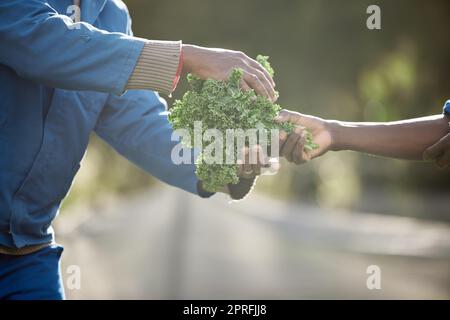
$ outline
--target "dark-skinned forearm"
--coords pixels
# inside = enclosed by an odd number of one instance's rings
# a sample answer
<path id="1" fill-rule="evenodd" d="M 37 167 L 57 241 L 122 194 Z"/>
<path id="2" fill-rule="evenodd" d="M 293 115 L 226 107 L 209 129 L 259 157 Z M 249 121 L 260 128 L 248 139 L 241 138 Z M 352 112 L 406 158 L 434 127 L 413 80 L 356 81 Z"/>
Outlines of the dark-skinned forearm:
<path id="1" fill-rule="evenodd" d="M 333 150 L 350 150 L 377 155 L 402 159 L 417 160 L 422 160 L 422 156 L 425 149 L 450 132 L 449 121 L 450 116 L 438 115 L 427 117 L 393 122 L 379 123 L 362 123 L 333 121 L 331 125 L 333 133 Z"/>

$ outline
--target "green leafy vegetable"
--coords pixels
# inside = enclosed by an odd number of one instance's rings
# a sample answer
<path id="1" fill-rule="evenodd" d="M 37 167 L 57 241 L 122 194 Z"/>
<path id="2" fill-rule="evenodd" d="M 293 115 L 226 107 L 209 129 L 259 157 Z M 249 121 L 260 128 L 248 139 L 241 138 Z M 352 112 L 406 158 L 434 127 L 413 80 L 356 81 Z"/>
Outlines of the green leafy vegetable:
<path id="1" fill-rule="evenodd" d="M 288 133 L 292 132 L 294 126 L 288 123 L 278 124 L 272 121 L 281 109 L 279 105 L 271 102 L 267 99 L 255 94 L 253 90 L 247 91 L 240 90 L 240 84 L 243 74 L 242 70 L 234 69 L 227 81 L 202 80 L 191 74 L 187 76 L 191 89 L 184 94 L 181 100 L 176 100 L 172 108 L 169 117 L 174 129 L 188 129 L 192 141 L 182 141 L 189 146 L 193 146 L 194 128 L 194 121 L 202 121 L 202 135 L 209 129 L 219 129 L 225 138 L 227 129 L 248 129 L 263 128 L 269 131 L 273 129 L 283 129 Z M 227 164 L 213 163 L 206 161 L 208 156 L 202 151 L 196 162 L 196 173 L 206 190 L 215 191 L 230 183 L 235 184 L 239 182 L 237 163 Z M 268 61 L 268 57 L 259 55 L 256 60 L 273 76 L 274 72 Z M 313 143 L 311 134 L 307 133 L 307 142 L 304 149 L 311 150 L 318 147 Z M 223 151 L 225 160 L 225 146 Z M 234 152 L 237 157 L 237 148 Z"/>

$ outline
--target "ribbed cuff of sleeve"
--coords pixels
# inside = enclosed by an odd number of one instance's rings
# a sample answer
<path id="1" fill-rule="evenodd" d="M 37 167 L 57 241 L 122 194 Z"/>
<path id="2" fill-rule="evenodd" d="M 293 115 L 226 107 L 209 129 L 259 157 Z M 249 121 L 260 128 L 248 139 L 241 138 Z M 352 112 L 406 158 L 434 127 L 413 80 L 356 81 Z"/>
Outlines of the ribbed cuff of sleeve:
<path id="1" fill-rule="evenodd" d="M 149 89 L 163 93 L 168 95 L 172 93 L 175 88 L 177 82 L 176 80 L 179 75 L 179 67 L 181 63 L 181 50 L 182 46 L 181 41 L 159 41 L 151 40 L 146 43 L 143 48 L 135 68 L 130 77 L 127 84 L 127 89 Z"/>

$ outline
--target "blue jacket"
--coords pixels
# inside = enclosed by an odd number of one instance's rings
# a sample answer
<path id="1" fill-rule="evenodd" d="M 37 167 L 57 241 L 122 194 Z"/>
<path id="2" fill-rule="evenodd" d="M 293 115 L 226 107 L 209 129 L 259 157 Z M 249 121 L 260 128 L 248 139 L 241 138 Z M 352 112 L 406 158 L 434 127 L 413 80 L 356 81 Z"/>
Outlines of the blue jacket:
<path id="1" fill-rule="evenodd" d="M 124 88 L 143 47 L 144 40 L 131 37 L 131 22 L 126 6 L 119 0 L 85 0 L 82 6 L 82 23 L 75 25 L 66 14 L 72 0 L 1 0 L 0 5 L 0 241 L 0 246 L 19 247 L 51 241 L 53 237 L 52 222 L 59 210 L 61 200 L 66 196 L 86 149 L 90 133 L 94 132 L 129 160 L 163 181 L 197 194 L 197 182 L 193 165 L 173 165 L 170 156 L 172 148 L 175 143 L 171 141 L 172 128 L 167 120 L 165 102 L 155 92 L 139 90 L 124 92 Z"/>

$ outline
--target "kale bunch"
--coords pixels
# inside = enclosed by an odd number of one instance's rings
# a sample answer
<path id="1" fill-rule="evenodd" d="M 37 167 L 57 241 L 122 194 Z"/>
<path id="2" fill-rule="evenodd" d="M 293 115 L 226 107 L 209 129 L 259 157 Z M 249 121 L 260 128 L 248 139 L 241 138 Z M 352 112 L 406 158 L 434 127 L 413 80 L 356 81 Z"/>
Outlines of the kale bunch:
<path id="1" fill-rule="evenodd" d="M 227 129 L 246 129 L 265 128 L 269 133 L 271 129 L 281 129 L 289 133 L 293 131 L 293 125 L 288 123 L 278 124 L 273 119 L 281 109 L 279 105 L 271 102 L 264 97 L 255 94 L 254 90 L 244 91 L 239 87 L 243 74 L 242 69 L 234 69 L 227 81 L 219 81 L 210 79 L 202 80 L 190 73 L 187 77 L 191 89 L 184 94 L 181 100 L 176 100 L 169 115 L 169 120 L 172 124 L 174 129 L 187 129 L 191 138 L 189 142 L 183 139 L 183 143 L 191 148 L 194 144 L 194 122 L 202 121 L 202 136 L 207 129 L 219 129 L 225 138 Z M 239 182 L 237 163 L 228 164 L 224 163 L 212 163 L 206 159 L 209 155 L 201 152 L 196 161 L 196 174 L 203 184 L 203 188 L 213 192 L 228 184 L 235 184 Z M 274 72 L 268 61 L 268 57 L 259 55 L 256 60 L 273 76 Z M 312 141 L 312 137 L 308 132 L 305 149 L 313 149 L 318 147 Z M 236 160 L 238 151 L 235 146 L 234 154 Z M 266 140 L 270 146 L 270 137 Z M 225 146 L 223 150 L 225 160 Z"/>

